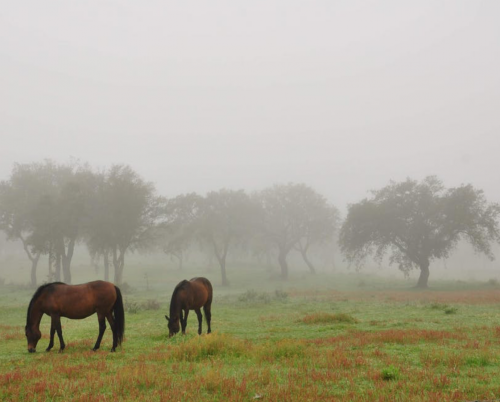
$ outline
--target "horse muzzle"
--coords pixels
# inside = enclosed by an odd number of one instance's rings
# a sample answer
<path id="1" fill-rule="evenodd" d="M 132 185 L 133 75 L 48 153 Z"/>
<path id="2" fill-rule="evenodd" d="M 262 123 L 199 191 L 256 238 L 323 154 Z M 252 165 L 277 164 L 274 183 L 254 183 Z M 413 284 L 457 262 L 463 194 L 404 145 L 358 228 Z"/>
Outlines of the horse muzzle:
<path id="1" fill-rule="evenodd" d="M 36 351 L 36 349 L 34 348 L 29 348 L 28 351 L 30 353 L 35 353 Z"/>

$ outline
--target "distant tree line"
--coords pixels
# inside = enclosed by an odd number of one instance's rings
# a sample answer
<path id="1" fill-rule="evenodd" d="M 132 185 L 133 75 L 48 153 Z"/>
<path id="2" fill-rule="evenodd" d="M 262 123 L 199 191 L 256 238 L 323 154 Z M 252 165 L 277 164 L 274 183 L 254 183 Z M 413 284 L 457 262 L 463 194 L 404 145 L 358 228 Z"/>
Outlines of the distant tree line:
<path id="1" fill-rule="evenodd" d="M 418 287 L 427 287 L 430 261 L 447 257 L 461 239 L 469 241 L 476 250 L 492 258 L 491 242 L 500 240 L 498 221 L 500 205 L 486 202 L 483 192 L 467 184 L 447 190 L 437 178 L 429 177 L 420 182 L 409 179 L 400 183 L 391 183 L 358 203 L 349 205 L 347 217 L 342 223 L 338 209 L 308 185 L 291 183 L 273 186 L 251 194 L 241 190 L 222 190 L 210 192 L 204 196 L 193 193 L 167 198 L 157 194 L 155 186 L 142 178 L 129 166 L 115 165 L 105 170 L 95 170 L 85 164 L 57 164 L 52 161 L 14 165 L 10 178 L 0 182 L 0 229 L 6 233 L 8 240 L 20 240 L 31 263 L 31 285 L 37 285 L 37 267 L 41 255 L 49 256 L 49 278 L 71 283 L 71 263 L 76 243 L 85 244 L 93 260 L 102 259 L 104 266 L 104 279 L 109 280 L 112 267 L 116 285 L 122 284 L 126 257 L 129 252 L 160 249 L 177 260 L 182 269 L 186 254 L 193 246 L 198 245 L 209 251 L 218 261 L 222 285 L 228 285 L 227 264 L 229 254 L 243 248 L 257 255 L 277 258 L 281 279 L 288 279 L 288 257 L 292 250 L 298 251 L 312 274 L 316 271 L 309 255 L 310 249 L 323 244 L 331 245 L 337 240 L 347 261 L 359 268 L 369 255 L 380 261 L 388 254 L 390 263 L 396 263 L 405 274 L 415 268 L 420 270 Z"/>

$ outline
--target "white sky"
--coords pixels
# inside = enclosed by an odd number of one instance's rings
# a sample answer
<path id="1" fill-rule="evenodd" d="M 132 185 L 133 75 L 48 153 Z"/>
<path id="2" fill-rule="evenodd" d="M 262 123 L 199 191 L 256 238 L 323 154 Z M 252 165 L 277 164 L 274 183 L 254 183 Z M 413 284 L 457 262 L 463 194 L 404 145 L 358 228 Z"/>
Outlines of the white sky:
<path id="1" fill-rule="evenodd" d="M 342 209 L 392 180 L 436 174 L 448 187 L 469 182 L 484 190 L 490 200 L 500 202 L 500 0 L 440 1 L 337 1 L 331 0 L 233 1 L 17 1 L 3 2 L 0 17 L 0 179 L 8 179 L 14 162 L 25 163 L 50 158 L 63 163 L 75 158 L 99 168 L 125 162 L 154 184 L 162 195 L 172 196 L 191 191 L 202 193 L 224 187 L 252 190 L 283 182 L 306 182 Z"/>

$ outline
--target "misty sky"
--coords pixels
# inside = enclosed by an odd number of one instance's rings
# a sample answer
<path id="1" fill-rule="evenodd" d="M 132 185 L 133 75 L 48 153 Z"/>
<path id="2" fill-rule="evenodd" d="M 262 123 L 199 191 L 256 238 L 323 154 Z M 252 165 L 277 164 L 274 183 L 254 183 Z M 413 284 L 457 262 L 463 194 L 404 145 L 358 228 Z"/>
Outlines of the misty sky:
<path id="1" fill-rule="evenodd" d="M 346 204 L 367 196 L 367 190 L 385 186 L 389 180 L 420 179 L 429 174 L 439 175 L 448 187 L 470 182 L 484 190 L 489 200 L 500 202 L 500 1 L 350 1 L 122 1 L 17 1 L 3 2 L 0 14 L 0 180 L 8 178 L 14 162 L 27 163 L 48 158 L 67 163 L 75 158 L 99 168 L 118 163 L 129 164 L 146 179 L 154 182 L 162 195 L 172 196 L 191 191 L 202 193 L 224 187 L 252 190 L 287 181 L 308 183 L 343 210 Z"/>

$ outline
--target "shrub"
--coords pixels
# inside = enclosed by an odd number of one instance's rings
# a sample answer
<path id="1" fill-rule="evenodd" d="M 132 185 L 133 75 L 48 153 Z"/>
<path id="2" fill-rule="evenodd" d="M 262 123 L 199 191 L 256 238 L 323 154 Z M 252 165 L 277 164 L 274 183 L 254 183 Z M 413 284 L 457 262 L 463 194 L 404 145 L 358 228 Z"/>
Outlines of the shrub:
<path id="1" fill-rule="evenodd" d="M 496 278 L 492 278 L 487 281 L 487 285 L 493 287 L 498 287 L 499 285 L 499 283 L 497 279 Z"/>
<path id="2" fill-rule="evenodd" d="M 315 313 L 306 315 L 301 321 L 307 324 L 317 324 L 338 323 L 355 323 L 359 321 L 348 314 L 342 313 L 334 314 L 321 312 L 319 313 Z"/>
<path id="3" fill-rule="evenodd" d="M 150 299 L 145 302 L 142 305 L 145 310 L 159 310 L 160 308 L 160 303 L 155 299 Z"/>
<path id="4" fill-rule="evenodd" d="M 181 361 L 198 361 L 210 358 L 232 356 L 239 356 L 244 354 L 249 349 L 250 345 L 243 341 L 225 334 L 212 333 L 212 334 L 204 336 L 197 336 L 179 344 L 171 350 L 172 357 Z"/>
<path id="5" fill-rule="evenodd" d="M 119 287 L 122 293 L 127 294 L 129 294 L 133 292 L 133 288 L 126 282 L 123 282 Z"/>
<path id="6" fill-rule="evenodd" d="M 138 302 L 125 300 L 124 303 L 124 310 L 128 313 L 135 314 L 139 312 L 140 310 L 140 306 Z"/>
<path id="7" fill-rule="evenodd" d="M 448 308 L 448 305 L 440 303 L 434 302 L 432 303 L 431 303 L 429 307 L 432 309 L 440 309 L 444 310 L 444 309 Z"/>
<path id="8" fill-rule="evenodd" d="M 256 301 L 254 300 L 256 299 L 258 294 L 255 290 L 251 289 L 249 290 L 248 290 L 244 293 L 238 297 L 238 300 L 244 302 Z"/>
<path id="9" fill-rule="evenodd" d="M 393 366 L 394 365 L 391 365 L 381 370 L 381 377 L 382 379 L 387 381 L 392 380 L 394 380 L 398 378 L 400 373 L 398 368 Z"/>
<path id="10" fill-rule="evenodd" d="M 288 299 L 288 293 L 282 290 L 276 289 L 275 292 L 275 297 L 277 300 L 284 301 Z"/>
<path id="11" fill-rule="evenodd" d="M 445 314 L 455 314 L 458 310 L 458 308 L 454 307 L 448 307 L 444 310 Z"/>
<path id="12" fill-rule="evenodd" d="M 238 297 L 238 300 L 242 302 L 262 302 L 266 304 L 270 303 L 271 301 L 271 295 L 265 292 L 260 293 L 255 291 L 256 290 L 251 289 L 242 294 Z"/>

